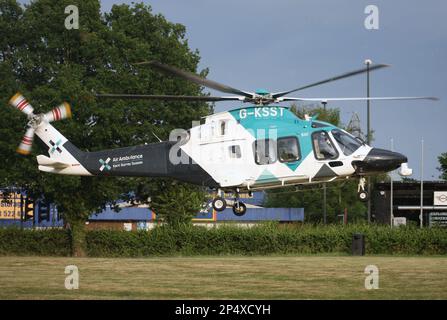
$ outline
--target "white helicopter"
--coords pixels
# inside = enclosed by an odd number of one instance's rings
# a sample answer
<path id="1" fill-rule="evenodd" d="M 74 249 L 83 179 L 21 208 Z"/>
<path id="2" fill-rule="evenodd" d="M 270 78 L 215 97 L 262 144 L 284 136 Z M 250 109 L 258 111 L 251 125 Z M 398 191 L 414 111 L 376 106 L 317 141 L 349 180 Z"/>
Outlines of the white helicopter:
<path id="1" fill-rule="evenodd" d="M 365 176 L 392 171 L 400 167 L 400 175 L 407 176 L 413 174 L 407 163 L 407 157 L 395 152 L 373 148 L 344 130 L 329 123 L 322 122 L 308 116 L 302 120 L 280 103 L 288 101 L 316 101 L 325 103 L 332 101 L 398 100 L 438 99 L 433 97 L 322 98 L 285 97 L 290 93 L 367 72 L 366 68 L 346 73 L 288 91 L 270 93 L 265 90 L 251 92 L 239 90 L 198 76 L 198 75 L 154 61 L 142 63 L 158 70 L 231 95 L 218 97 L 208 96 L 141 95 L 133 94 L 96 94 L 97 98 L 200 101 L 238 101 L 252 105 L 207 116 L 204 123 L 196 126 L 181 134 L 175 140 L 94 152 L 82 152 L 52 126 L 51 122 L 71 117 L 70 107 L 66 102 L 45 114 L 34 114 L 32 105 L 19 93 L 10 99 L 10 104 L 26 114 L 29 120 L 27 131 L 17 151 L 25 155 L 30 153 L 34 136 L 38 136 L 48 147 L 48 155 L 37 155 L 37 162 L 41 171 L 62 175 L 167 177 L 190 183 L 209 187 L 218 191 L 211 204 L 216 211 L 223 211 L 228 205 L 221 192 L 228 191 L 234 192 L 233 211 L 238 217 L 246 213 L 246 207 L 239 197 L 239 193 L 295 185 L 328 182 L 355 177 L 359 178 L 358 194 L 361 200 L 366 200 L 368 195 L 365 185 Z M 369 67 L 370 72 L 388 66 L 380 64 Z"/>

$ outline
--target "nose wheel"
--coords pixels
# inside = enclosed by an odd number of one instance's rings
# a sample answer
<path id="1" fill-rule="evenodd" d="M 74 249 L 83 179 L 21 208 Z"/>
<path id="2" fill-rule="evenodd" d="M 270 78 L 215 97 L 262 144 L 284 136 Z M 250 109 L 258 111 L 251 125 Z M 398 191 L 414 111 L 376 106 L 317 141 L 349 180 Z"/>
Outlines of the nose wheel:
<path id="1" fill-rule="evenodd" d="M 236 189 L 234 201 L 233 206 L 233 213 L 237 216 L 242 216 L 246 213 L 247 209 L 245 204 L 241 201 L 239 199 L 239 189 Z"/>
<path id="2" fill-rule="evenodd" d="M 369 198 L 369 194 L 365 191 L 362 191 L 358 193 L 358 197 L 360 201 L 361 200 L 363 202 L 367 202 Z"/>
<path id="3" fill-rule="evenodd" d="M 366 179 L 363 177 L 361 177 L 359 181 L 358 188 L 358 197 L 360 201 L 364 202 L 368 201 L 369 197 L 369 195 L 365 187 L 366 185 Z"/>

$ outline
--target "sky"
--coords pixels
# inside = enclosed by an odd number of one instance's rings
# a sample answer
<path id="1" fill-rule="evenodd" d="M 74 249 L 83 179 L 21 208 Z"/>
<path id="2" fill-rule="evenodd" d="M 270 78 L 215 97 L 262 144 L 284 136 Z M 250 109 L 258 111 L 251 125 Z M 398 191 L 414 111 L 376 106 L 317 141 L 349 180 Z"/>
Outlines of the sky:
<path id="1" fill-rule="evenodd" d="M 371 125 L 374 132 L 373 147 L 390 149 L 391 138 L 394 142 L 394 150 L 405 154 L 409 159 L 409 165 L 414 171 L 412 178 L 421 179 L 421 140 L 424 139 L 424 180 L 436 180 L 439 176 L 437 156 L 447 151 L 447 146 L 444 139 L 447 135 L 446 117 L 447 113 L 447 28 L 445 20 L 447 13 L 447 0 L 414 1 L 398 0 L 389 1 L 383 0 L 227 0 L 223 1 L 199 0 L 153 0 L 143 2 L 152 6 L 153 12 L 163 14 L 169 21 L 186 25 L 188 43 L 192 49 L 198 49 L 202 58 L 198 69 L 210 68 L 208 78 L 243 90 L 252 91 L 263 87 L 271 92 L 287 90 L 364 66 L 365 59 L 370 59 L 375 63 L 387 63 L 392 67 L 371 73 L 371 96 L 437 96 L 441 101 L 419 101 L 371 102 Z M 293 95 L 301 97 L 360 97 L 366 95 L 366 76 L 362 75 L 302 91 Z M 355 111 L 359 114 L 363 131 L 366 132 L 366 102 L 333 102 L 327 106 L 341 108 L 342 123 L 347 124 Z M 375 5 L 379 10 L 379 30 L 369 30 L 365 28 L 364 22 L 368 15 L 364 9 L 369 5 Z M 215 111 L 222 111 L 237 107 L 239 103 L 217 102 Z M 128 1 L 101 0 L 102 10 L 108 12 L 114 3 L 132 3 Z M 212 95 L 222 94 L 211 90 Z"/>

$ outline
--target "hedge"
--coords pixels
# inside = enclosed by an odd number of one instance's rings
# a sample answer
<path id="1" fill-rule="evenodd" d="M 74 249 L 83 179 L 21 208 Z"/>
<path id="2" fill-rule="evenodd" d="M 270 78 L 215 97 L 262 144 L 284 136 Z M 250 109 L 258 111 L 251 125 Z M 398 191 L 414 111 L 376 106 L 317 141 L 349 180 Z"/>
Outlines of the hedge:
<path id="1" fill-rule="evenodd" d="M 71 238 L 69 232 L 59 229 L 49 229 L 41 230 L 10 228 L 0 228 L 0 255 L 30 255 L 53 256 L 69 256 L 71 253 Z"/>
<path id="2" fill-rule="evenodd" d="M 200 226 L 186 226 L 175 230 L 165 226 L 157 227 L 150 231 L 131 232 L 102 230 L 90 231 L 86 232 L 86 254 L 92 257 L 135 257 L 185 255 L 259 255 L 282 254 L 350 253 L 353 233 L 363 233 L 366 237 L 366 254 L 439 255 L 447 254 L 447 230 L 434 228 L 419 229 L 414 227 L 391 228 L 387 226 L 373 225 L 333 225 L 329 226 L 295 225 L 279 225 L 272 222 L 249 228 L 233 226 L 222 226 L 218 228 L 208 228 Z M 0 255 L 46 255 L 67 256 L 71 253 L 69 232 L 64 230 L 34 230 L 0 229 Z"/>

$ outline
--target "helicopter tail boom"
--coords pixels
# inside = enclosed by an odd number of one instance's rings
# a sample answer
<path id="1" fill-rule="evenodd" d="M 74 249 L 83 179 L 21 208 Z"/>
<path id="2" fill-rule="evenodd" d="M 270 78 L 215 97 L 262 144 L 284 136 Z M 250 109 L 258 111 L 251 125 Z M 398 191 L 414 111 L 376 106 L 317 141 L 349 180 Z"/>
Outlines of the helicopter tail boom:
<path id="1" fill-rule="evenodd" d="M 50 124 L 45 123 L 40 125 L 36 131 L 36 135 L 48 146 L 49 157 L 42 155 L 37 156 L 39 170 L 50 173 L 68 175 L 97 176 L 149 177 L 160 178 L 170 178 L 198 185 L 217 187 L 217 183 L 206 171 L 187 156 L 182 163 L 175 164 L 170 161 L 169 156 L 176 142 L 166 141 L 136 146 L 91 152 L 81 151 Z"/>

